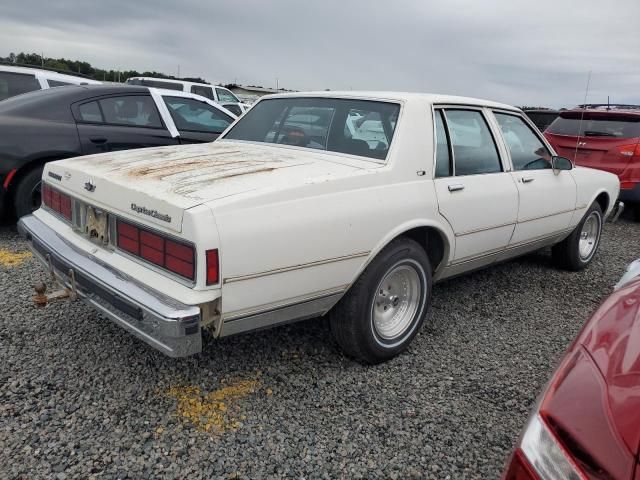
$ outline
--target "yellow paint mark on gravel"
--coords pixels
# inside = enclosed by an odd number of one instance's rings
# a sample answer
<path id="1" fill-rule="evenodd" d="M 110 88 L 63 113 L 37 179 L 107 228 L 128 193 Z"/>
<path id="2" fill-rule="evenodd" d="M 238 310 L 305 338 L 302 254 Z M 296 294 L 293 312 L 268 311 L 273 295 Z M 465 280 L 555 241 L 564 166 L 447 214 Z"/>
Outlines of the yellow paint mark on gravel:
<path id="1" fill-rule="evenodd" d="M 27 251 L 19 252 L 14 252 L 4 249 L 0 249 L 0 265 L 4 267 L 13 267 L 21 265 L 28 258 L 32 257 L 31 253 Z"/>
<path id="2" fill-rule="evenodd" d="M 240 425 L 239 420 L 247 418 L 243 415 L 235 417 L 239 409 L 236 402 L 257 391 L 260 386 L 259 380 L 240 380 L 211 392 L 206 392 L 195 386 L 180 386 L 172 387 L 165 393 L 170 397 L 177 399 L 177 415 L 182 419 L 192 424 L 199 430 L 207 432 L 211 431 L 220 433 L 230 430 L 236 430 Z"/>

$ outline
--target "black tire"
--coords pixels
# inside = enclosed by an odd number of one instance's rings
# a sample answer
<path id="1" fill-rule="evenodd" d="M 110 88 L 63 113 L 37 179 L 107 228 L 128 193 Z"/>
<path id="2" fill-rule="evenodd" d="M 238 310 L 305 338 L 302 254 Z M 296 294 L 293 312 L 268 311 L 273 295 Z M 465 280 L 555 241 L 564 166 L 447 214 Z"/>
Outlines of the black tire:
<path id="1" fill-rule="evenodd" d="M 38 167 L 29 171 L 19 182 L 16 188 L 14 198 L 14 209 L 16 217 L 18 218 L 31 213 L 40 207 L 40 187 L 43 167 Z"/>
<path id="2" fill-rule="evenodd" d="M 376 364 L 390 359 L 404 351 L 422 326 L 430 305 L 432 281 L 430 262 L 423 248 L 416 242 L 407 238 L 398 238 L 385 247 L 364 271 L 342 299 L 329 313 L 329 321 L 334 338 L 347 355 L 369 364 Z M 393 311 L 402 312 L 406 305 L 405 314 L 400 316 L 406 324 L 395 336 L 384 336 L 374 320 L 374 315 L 386 315 L 381 308 L 393 315 L 392 321 L 396 316 Z M 415 306 L 398 295 L 389 294 L 388 298 L 383 294 L 383 290 L 391 294 L 391 284 L 388 291 L 380 284 L 384 279 L 392 283 L 406 275 L 406 282 L 402 284 L 406 293 L 408 285 L 413 294 L 405 295 L 416 299 Z M 379 300 L 383 298 L 386 304 L 381 307 Z M 395 271 L 395 278 L 386 276 Z"/>
<path id="3" fill-rule="evenodd" d="M 572 271 L 578 271 L 583 269 L 591 262 L 595 255 L 599 246 L 604 219 L 601 208 L 598 203 L 594 203 L 587 211 L 583 218 L 570 235 L 552 248 L 552 255 L 554 263 L 561 268 Z M 591 218 L 596 218 L 598 223 L 598 231 L 592 249 L 588 255 L 581 255 L 580 248 L 580 240 L 582 232 L 586 222 Z"/>

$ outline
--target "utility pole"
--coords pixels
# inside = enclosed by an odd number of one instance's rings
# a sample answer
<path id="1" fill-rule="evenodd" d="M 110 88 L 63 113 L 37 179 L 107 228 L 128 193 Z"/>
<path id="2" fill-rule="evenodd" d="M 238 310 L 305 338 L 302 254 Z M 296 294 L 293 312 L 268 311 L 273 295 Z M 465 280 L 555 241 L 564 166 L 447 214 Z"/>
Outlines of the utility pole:
<path id="1" fill-rule="evenodd" d="M 278 92 L 279 88 L 279 80 L 280 79 L 276 78 L 276 89 Z"/>
<path id="2" fill-rule="evenodd" d="M 180 65 L 178 65 L 177 72 L 177 77 L 179 80 L 180 76 Z"/>
<path id="3" fill-rule="evenodd" d="M 43 69 L 44 67 L 44 55 L 42 51 L 41 53 L 41 65 Z"/>

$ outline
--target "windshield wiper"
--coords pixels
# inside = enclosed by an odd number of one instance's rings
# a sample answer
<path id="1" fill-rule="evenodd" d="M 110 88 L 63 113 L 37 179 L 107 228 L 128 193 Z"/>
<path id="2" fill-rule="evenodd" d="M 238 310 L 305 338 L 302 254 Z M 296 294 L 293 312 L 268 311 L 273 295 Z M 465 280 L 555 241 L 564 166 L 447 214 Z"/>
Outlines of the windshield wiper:
<path id="1" fill-rule="evenodd" d="M 584 131 L 583 134 L 585 136 L 596 136 L 613 137 L 617 137 L 615 136 L 617 135 L 606 132 L 590 131 Z"/>

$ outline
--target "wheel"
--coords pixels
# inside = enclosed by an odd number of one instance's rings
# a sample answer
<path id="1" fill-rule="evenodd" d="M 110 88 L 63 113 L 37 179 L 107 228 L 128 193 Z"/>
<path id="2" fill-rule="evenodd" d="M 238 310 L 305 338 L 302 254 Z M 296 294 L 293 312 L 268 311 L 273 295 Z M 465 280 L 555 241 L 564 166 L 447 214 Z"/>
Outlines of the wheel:
<path id="1" fill-rule="evenodd" d="M 564 240 L 556 245 L 552 249 L 552 254 L 554 262 L 560 267 L 568 270 L 577 271 L 584 269 L 592 260 L 598 248 L 600 240 L 603 222 L 603 218 L 602 211 L 598 203 L 594 203 L 589 209 L 581 221 L 570 235 Z"/>
<path id="2" fill-rule="evenodd" d="M 18 218 L 31 213 L 40 207 L 41 201 L 41 179 L 43 170 L 42 166 L 31 170 L 21 179 L 16 188 L 15 192 L 14 201 L 15 215 Z"/>
<path id="3" fill-rule="evenodd" d="M 432 280 L 429 260 L 423 248 L 415 241 L 405 238 L 399 238 L 390 243 L 373 261 L 364 271 L 347 293 L 331 311 L 329 315 L 330 327 L 337 342 L 348 355 L 366 363 L 375 364 L 388 360 L 403 351 L 416 335 L 424 320 L 430 304 Z"/>

